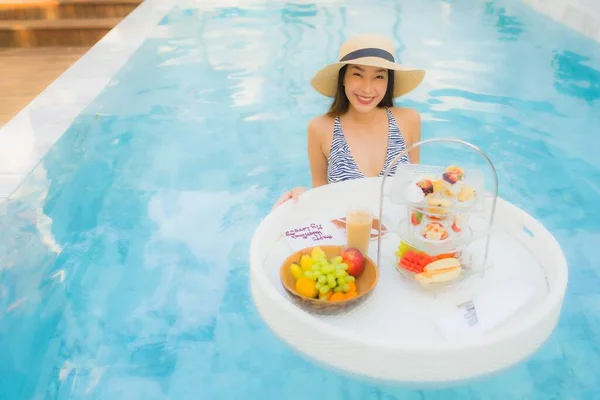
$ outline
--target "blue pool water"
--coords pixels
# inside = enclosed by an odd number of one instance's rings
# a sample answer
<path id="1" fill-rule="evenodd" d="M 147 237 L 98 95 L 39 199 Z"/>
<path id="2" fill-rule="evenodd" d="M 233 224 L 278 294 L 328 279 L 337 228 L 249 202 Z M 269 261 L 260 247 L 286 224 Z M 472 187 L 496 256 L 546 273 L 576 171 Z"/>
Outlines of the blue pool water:
<path id="1" fill-rule="evenodd" d="M 94 102 L 86 108 L 10 199 L 0 206 L 0 399 L 304 399 L 316 397 L 326 399 L 600 399 L 600 263 L 596 252 L 600 238 L 600 134 L 600 45 L 532 11 L 518 1 L 381 0 L 373 3 L 352 1 L 225 7 L 203 10 L 180 6 L 173 8 Z M 305 146 L 305 128 L 309 118 L 324 111 L 329 103 L 309 88 L 308 81 L 318 67 L 335 59 L 340 44 L 349 34 L 377 32 L 396 39 L 400 61 L 427 69 L 425 84 L 398 103 L 422 112 L 424 138 L 451 136 L 468 140 L 483 148 L 499 169 L 500 195 L 538 217 L 563 245 L 570 265 L 570 283 L 559 327 L 542 349 L 527 361 L 487 379 L 447 389 L 393 387 L 364 382 L 310 364 L 276 338 L 259 318 L 248 291 L 248 248 L 253 231 L 282 190 L 310 182 Z M 422 162 L 430 161 L 436 154 L 424 152 Z"/>

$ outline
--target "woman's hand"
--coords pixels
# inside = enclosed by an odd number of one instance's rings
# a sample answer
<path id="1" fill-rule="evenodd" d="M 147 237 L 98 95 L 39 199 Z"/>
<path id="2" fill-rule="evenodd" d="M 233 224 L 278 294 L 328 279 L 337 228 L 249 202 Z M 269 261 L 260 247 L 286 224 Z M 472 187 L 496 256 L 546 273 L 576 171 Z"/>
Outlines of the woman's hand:
<path id="1" fill-rule="evenodd" d="M 302 187 L 297 187 L 293 189 L 282 194 L 273 207 L 273 209 L 274 209 L 278 207 L 287 201 L 291 199 L 293 199 L 294 203 L 298 201 L 299 197 L 302 193 L 306 192 L 306 189 Z"/>

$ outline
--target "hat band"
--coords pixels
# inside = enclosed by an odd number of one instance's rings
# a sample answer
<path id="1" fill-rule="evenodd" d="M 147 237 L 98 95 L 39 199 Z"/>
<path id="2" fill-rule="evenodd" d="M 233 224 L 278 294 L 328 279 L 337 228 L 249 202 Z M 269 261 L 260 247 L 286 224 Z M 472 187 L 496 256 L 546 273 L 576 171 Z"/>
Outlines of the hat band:
<path id="1" fill-rule="evenodd" d="M 340 62 L 348 61 L 360 58 L 369 57 L 376 57 L 384 59 L 391 62 L 395 62 L 394 56 L 390 53 L 382 49 L 378 48 L 364 48 L 349 53 L 340 59 Z"/>

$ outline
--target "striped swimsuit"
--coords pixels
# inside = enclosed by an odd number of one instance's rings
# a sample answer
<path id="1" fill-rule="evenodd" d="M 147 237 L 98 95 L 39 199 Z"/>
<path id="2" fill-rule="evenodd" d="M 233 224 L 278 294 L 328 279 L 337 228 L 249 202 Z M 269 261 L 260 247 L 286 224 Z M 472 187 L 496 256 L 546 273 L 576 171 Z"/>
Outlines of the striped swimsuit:
<path id="1" fill-rule="evenodd" d="M 340 125 L 339 116 L 334 121 L 334 129 L 327 170 L 328 183 L 333 183 L 353 179 L 363 178 L 364 177 L 358 168 L 351 154 Z M 405 141 L 400 131 L 392 112 L 388 109 L 386 109 L 388 117 L 388 140 L 386 157 L 383 168 L 378 176 L 383 176 L 385 170 L 393 159 L 399 154 L 406 149 Z M 394 176 L 398 164 L 409 164 L 410 160 L 408 154 L 404 154 L 391 168 L 388 176 Z"/>

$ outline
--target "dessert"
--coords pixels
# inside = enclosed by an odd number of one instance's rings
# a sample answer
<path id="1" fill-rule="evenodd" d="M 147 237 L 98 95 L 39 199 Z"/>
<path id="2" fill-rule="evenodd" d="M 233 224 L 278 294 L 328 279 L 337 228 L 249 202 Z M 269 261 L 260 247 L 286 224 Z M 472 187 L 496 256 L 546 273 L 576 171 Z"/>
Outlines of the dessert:
<path id="1" fill-rule="evenodd" d="M 476 194 L 476 192 L 474 188 L 470 186 L 466 185 L 465 184 L 459 191 L 457 195 L 457 199 L 459 202 L 463 202 L 468 201 L 474 198 Z"/>
<path id="2" fill-rule="evenodd" d="M 433 189 L 433 193 L 438 193 L 443 196 L 446 197 L 454 197 L 454 192 L 453 192 L 449 183 L 442 179 L 439 179 L 432 182 Z"/>
<path id="3" fill-rule="evenodd" d="M 471 232 L 467 223 L 472 200 L 477 198 L 484 189 L 482 177 L 476 173 L 471 174 L 458 165 L 448 165 L 447 167 L 425 166 L 413 169 L 412 173 L 420 174 L 415 177 L 409 176 L 408 182 L 401 178 L 401 183 L 407 182 L 402 194 L 409 218 L 402 220 L 399 233 L 406 236 L 407 242 L 401 242 L 396 253 L 397 261 L 397 269 L 403 273 L 407 272 L 423 285 L 440 282 L 450 282 L 461 278 L 472 262 L 466 261 L 467 268 L 463 266 L 457 254 L 461 254 L 460 258 L 464 260 L 463 248 L 470 237 Z"/>
<path id="4" fill-rule="evenodd" d="M 431 180 L 427 178 L 422 178 L 424 179 L 419 180 L 416 184 L 422 191 L 424 195 L 429 195 L 427 194 L 433 193 L 434 189 L 433 190 L 433 185 Z"/>
<path id="5" fill-rule="evenodd" d="M 437 222 L 431 222 L 422 229 L 421 234 L 425 239 L 430 240 L 439 241 L 444 240 L 448 238 L 449 234 L 445 227 L 441 223 Z"/>
<path id="6" fill-rule="evenodd" d="M 417 226 L 421 223 L 423 216 L 423 214 L 419 211 L 415 210 L 411 212 L 411 223 L 413 226 Z"/>
<path id="7" fill-rule="evenodd" d="M 425 197 L 425 195 L 423 191 L 420 187 L 416 186 L 410 185 L 407 190 L 406 193 L 406 198 L 409 202 L 414 203 L 418 203 L 422 202 Z"/>
<path id="8" fill-rule="evenodd" d="M 451 184 L 454 184 L 464 178 L 464 173 L 463 169 L 459 167 L 454 165 L 449 165 L 445 170 L 443 174 L 443 179 Z"/>
<path id="9" fill-rule="evenodd" d="M 452 222 L 451 229 L 455 232 L 460 232 L 463 230 L 463 226 L 466 221 L 468 216 L 465 214 L 460 214 L 455 216 Z"/>
<path id="10" fill-rule="evenodd" d="M 426 213 L 431 214 L 428 216 L 432 219 L 444 219 L 448 211 L 452 204 L 450 200 L 442 197 L 437 196 L 434 194 L 427 196 L 427 203 L 428 207 L 424 209 Z"/>
<path id="11" fill-rule="evenodd" d="M 454 281 L 462 274 L 462 268 L 459 260 L 455 258 L 446 258 L 434 261 L 425 266 L 423 272 L 415 275 L 415 277 L 420 283 L 425 284 Z"/>

